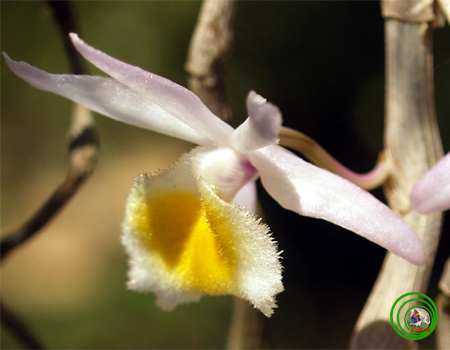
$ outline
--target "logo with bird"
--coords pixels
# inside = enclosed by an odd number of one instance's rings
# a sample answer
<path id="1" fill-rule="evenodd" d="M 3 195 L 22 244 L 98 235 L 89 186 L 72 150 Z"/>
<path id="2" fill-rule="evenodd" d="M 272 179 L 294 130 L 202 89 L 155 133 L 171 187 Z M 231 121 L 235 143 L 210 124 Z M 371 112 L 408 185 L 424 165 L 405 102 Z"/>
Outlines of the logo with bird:
<path id="1" fill-rule="evenodd" d="M 416 327 L 427 327 L 429 326 L 431 322 L 429 313 L 425 310 L 421 308 L 413 308 L 415 309 L 411 310 L 408 316 L 409 324 L 409 326 Z"/>

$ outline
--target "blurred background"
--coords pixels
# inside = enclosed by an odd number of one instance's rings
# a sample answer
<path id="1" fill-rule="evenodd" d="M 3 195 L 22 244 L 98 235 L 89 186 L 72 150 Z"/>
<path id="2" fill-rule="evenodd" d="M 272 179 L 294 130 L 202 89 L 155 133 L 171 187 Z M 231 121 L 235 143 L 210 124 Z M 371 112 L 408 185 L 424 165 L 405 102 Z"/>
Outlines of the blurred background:
<path id="1" fill-rule="evenodd" d="M 140 294 L 125 290 L 127 259 L 120 244 L 120 229 L 126 197 L 134 177 L 142 172 L 163 169 L 191 148 L 191 144 L 119 123 L 96 114 L 101 142 L 101 154 L 96 171 L 81 190 L 57 217 L 34 238 L 12 253 L 2 265 L 2 298 L 50 348 L 221 348 L 225 346 L 232 305 L 232 297 L 204 297 L 200 303 L 181 306 L 167 314 L 155 307 L 153 294 Z M 239 3 L 235 26 L 235 40 L 226 75 L 228 97 L 233 113 L 232 126 L 240 124 L 246 117 L 244 98 L 251 88 L 278 106 L 283 113 L 285 125 L 302 131 L 315 139 L 340 161 L 355 171 L 366 172 L 374 165 L 383 142 L 384 86 L 384 56 L 383 23 L 378 2 L 246 2 Z M 302 217 L 282 209 L 260 188 L 260 200 L 283 257 L 285 291 L 277 297 L 279 307 L 271 319 L 274 342 L 278 348 L 346 348 L 354 325 L 375 280 L 385 254 L 383 249 L 356 235 L 326 222 Z M 2 59 L 1 65 L 2 167 L 2 190 L 1 227 L 4 234 L 18 227 L 33 214 L 64 178 L 67 162 L 67 131 L 70 119 L 71 103 L 63 98 L 34 89 L 12 74 Z M 81 36 L 88 43 L 115 57 L 161 75 L 186 86 L 184 66 L 191 35 L 201 3 L 197 1 L 82 1 L 74 3 Z M 1 1 L 1 47 L 12 59 L 21 60 L 53 73 L 69 73 L 69 68 L 59 33 L 46 2 Z M 450 31 L 448 26 L 435 31 L 435 84 L 437 113 L 446 153 L 450 151 Z M 450 249 L 448 213 L 428 294 L 432 298 L 436 297 L 438 280 Z M 19 344 L 2 328 L 1 348 L 20 348 Z M 373 193 L 383 200 L 379 189 Z M 91 65 L 90 73 L 99 74 Z M 431 336 L 426 344 L 433 346 Z"/>

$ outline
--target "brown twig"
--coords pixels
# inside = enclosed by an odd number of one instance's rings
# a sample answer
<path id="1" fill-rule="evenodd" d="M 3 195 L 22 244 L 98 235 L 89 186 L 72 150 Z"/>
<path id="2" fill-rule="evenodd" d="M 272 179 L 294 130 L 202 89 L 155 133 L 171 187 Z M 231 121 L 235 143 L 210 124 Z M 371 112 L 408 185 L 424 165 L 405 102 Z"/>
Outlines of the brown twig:
<path id="1" fill-rule="evenodd" d="M 48 3 L 52 9 L 56 20 L 60 29 L 62 34 L 62 38 L 67 56 L 69 60 L 71 68 L 71 72 L 74 74 L 87 74 L 87 67 L 83 63 L 84 61 L 80 60 L 80 56 L 75 48 L 72 43 L 68 34 L 72 32 L 78 33 L 78 29 L 75 18 L 73 9 L 70 1 L 52 0 L 48 0 Z"/>
<path id="2" fill-rule="evenodd" d="M 6 306 L 1 299 L 0 302 L 0 308 L 2 323 L 4 325 L 10 329 L 11 333 L 15 335 L 17 339 L 23 343 L 27 348 L 32 349 L 42 349 L 44 348 L 40 342 L 36 338 L 22 322 L 16 318 Z"/>
<path id="3" fill-rule="evenodd" d="M 97 131 L 90 111 L 83 106 L 75 105 L 72 115 L 72 120 L 69 132 L 69 163 L 66 177 L 62 183 L 36 213 L 18 229 L 6 235 L 0 245 L 1 261 L 13 250 L 38 233 L 63 207 L 79 189 L 82 184 L 93 171 L 95 167 L 98 155 L 99 143 Z M 69 2 L 49 1 L 49 5 L 53 8 L 62 35 L 73 74 L 80 74 L 84 71 L 78 55 L 72 45 L 68 40 L 68 33 L 77 31 L 72 9 Z M 3 323 L 10 328 L 11 332 L 28 348 L 39 349 L 44 348 L 37 339 L 21 321 L 9 311 L 5 303 L 1 299 L 1 318 Z"/>
<path id="4" fill-rule="evenodd" d="M 414 185 L 423 175 L 442 155 L 442 146 L 437 125 L 434 106 L 432 35 L 434 24 L 433 9 L 417 6 L 418 1 L 404 1 L 398 2 L 389 0 L 382 2 L 385 18 L 386 60 L 386 111 L 385 144 L 386 154 L 391 158 L 393 166 L 392 175 L 385 185 L 384 190 L 389 203 L 393 210 L 400 214 L 422 240 L 427 258 L 423 266 L 416 266 L 388 253 L 373 290 L 358 320 L 351 344 L 351 348 L 417 348 L 417 343 L 402 338 L 394 332 L 389 319 L 391 307 L 397 298 L 408 292 L 426 292 L 439 238 L 442 218 L 441 214 L 422 215 L 411 211 L 409 196 Z M 422 9 L 424 12 L 408 11 L 404 5 Z M 395 5 L 403 5 L 401 9 L 394 9 Z"/>
<path id="5" fill-rule="evenodd" d="M 231 45 L 233 34 L 233 28 L 234 16 L 237 4 L 234 0 L 204 0 L 191 42 L 187 62 L 185 67 L 189 75 L 189 82 L 190 88 L 195 94 L 199 96 L 208 108 L 216 115 L 225 120 L 232 115 L 227 103 L 224 80 L 226 62 Z"/>
<path id="6" fill-rule="evenodd" d="M 77 191 L 81 185 L 93 170 L 96 163 L 99 143 L 96 129 L 92 118 L 89 111 L 84 106 L 76 105 L 74 111 L 72 124 L 69 133 L 70 141 L 69 139 L 70 159 L 67 174 L 63 182 L 35 214 L 22 226 L 18 229 L 6 235 L 6 238 L 2 240 L 0 247 L 2 260 L 14 249 L 33 236 L 55 216 Z"/>
<path id="7" fill-rule="evenodd" d="M 233 303 L 233 313 L 227 341 L 227 349 L 271 349 L 275 348 L 269 319 L 251 305 L 245 300 L 234 298 Z"/>
<path id="8" fill-rule="evenodd" d="M 0 302 L 0 307 L 2 318 L 2 323 L 10 329 L 13 334 L 29 349 L 44 349 L 40 343 L 24 324 L 15 317 L 5 305 L 2 300 Z"/>
<path id="9" fill-rule="evenodd" d="M 450 332 L 448 331 L 450 328 L 450 258 L 448 258 L 445 265 L 439 284 L 440 293 L 437 298 L 436 303 L 438 309 L 439 321 L 437 325 L 437 349 L 446 349 L 450 343 Z"/>
<path id="10" fill-rule="evenodd" d="M 93 120 L 88 110 L 81 106 L 77 106 L 74 111 L 72 121 L 69 132 L 69 164 L 67 174 L 65 179 L 62 183 L 36 213 L 20 228 L 6 235 L 6 238 L 2 240 L 0 246 L 1 260 L 12 250 L 33 236 L 56 215 L 78 189 L 95 167 L 99 145 L 98 134 Z M 54 11 L 59 24 L 64 42 L 67 42 L 68 34 L 76 30 L 75 21 L 69 2 L 48 1 Z M 78 74 L 83 72 L 79 57 L 71 45 L 66 44 L 67 52 L 73 73 Z"/>

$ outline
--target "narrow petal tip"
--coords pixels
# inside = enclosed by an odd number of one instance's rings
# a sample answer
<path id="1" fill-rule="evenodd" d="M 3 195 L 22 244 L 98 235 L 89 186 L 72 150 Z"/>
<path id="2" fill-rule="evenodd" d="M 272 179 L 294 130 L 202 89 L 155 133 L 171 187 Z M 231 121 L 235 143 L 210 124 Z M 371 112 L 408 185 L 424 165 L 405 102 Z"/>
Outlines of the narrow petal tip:
<path id="1" fill-rule="evenodd" d="M 79 40 L 81 40 L 79 37 L 77 33 L 73 32 L 72 32 L 70 33 L 69 34 L 69 35 L 72 41 Z"/>
<path id="2" fill-rule="evenodd" d="M 122 122 L 158 132 L 199 144 L 206 144 L 211 143 L 211 139 L 205 136 L 182 121 L 175 115 L 166 109 L 161 107 L 153 100 L 134 91 L 118 81 L 108 77 L 62 74 L 50 74 L 25 62 L 11 60 L 7 54 L 3 52 L 7 64 L 12 72 L 35 88 L 55 93 L 69 99 L 94 111 Z M 86 45 L 75 33 L 71 33 L 71 37 L 75 45 L 80 45 L 93 54 L 103 55 L 100 51 Z"/>

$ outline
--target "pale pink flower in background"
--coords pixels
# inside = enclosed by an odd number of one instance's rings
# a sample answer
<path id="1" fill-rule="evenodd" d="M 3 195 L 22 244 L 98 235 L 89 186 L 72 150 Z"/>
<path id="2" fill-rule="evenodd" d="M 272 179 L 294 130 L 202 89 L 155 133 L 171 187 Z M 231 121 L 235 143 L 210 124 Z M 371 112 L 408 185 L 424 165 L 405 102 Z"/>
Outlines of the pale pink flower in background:
<path id="1" fill-rule="evenodd" d="M 127 201 L 122 241 L 130 257 L 129 287 L 136 290 L 154 292 L 157 296 L 157 303 L 161 308 L 170 310 L 180 303 L 197 300 L 203 295 L 231 294 L 246 299 L 268 316 L 274 312 L 276 294 L 283 290 L 279 253 L 266 225 L 261 224 L 254 214 L 256 199 L 255 180 L 260 177 L 264 188 L 282 206 L 299 214 L 326 220 L 359 234 L 414 264 L 422 264 L 425 258 L 421 242 L 405 222 L 389 208 L 366 191 L 340 177 L 306 162 L 289 151 L 276 144 L 282 121 L 280 110 L 253 91 L 248 94 L 246 103 L 249 117 L 236 130 L 216 116 L 189 90 L 157 75 L 120 61 L 84 43 L 75 33 L 70 37 L 78 50 L 87 60 L 112 77 L 49 74 L 26 63 L 12 61 L 5 53 L 5 58 L 12 71 L 34 87 L 64 96 L 97 112 L 123 122 L 189 141 L 201 145 L 181 157 L 178 163 L 161 173 L 153 175 L 142 174 L 136 179 Z M 309 234 L 298 228 L 298 234 Z"/>
<path id="2" fill-rule="evenodd" d="M 450 209 L 450 153 L 449 153 L 435 164 L 423 177 L 415 186 L 411 194 L 411 202 L 414 209 L 419 213 L 426 214 L 433 212 L 442 211 Z"/>

